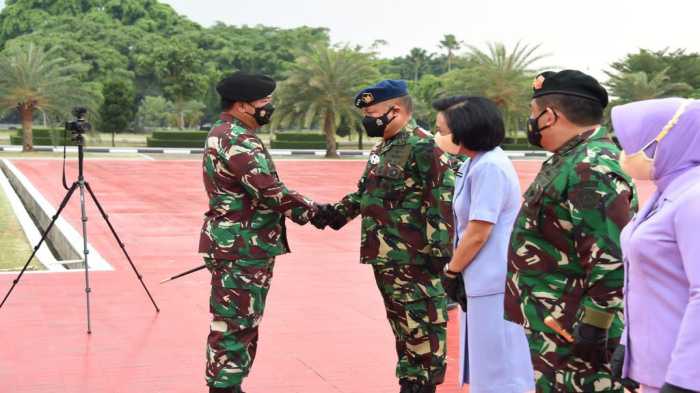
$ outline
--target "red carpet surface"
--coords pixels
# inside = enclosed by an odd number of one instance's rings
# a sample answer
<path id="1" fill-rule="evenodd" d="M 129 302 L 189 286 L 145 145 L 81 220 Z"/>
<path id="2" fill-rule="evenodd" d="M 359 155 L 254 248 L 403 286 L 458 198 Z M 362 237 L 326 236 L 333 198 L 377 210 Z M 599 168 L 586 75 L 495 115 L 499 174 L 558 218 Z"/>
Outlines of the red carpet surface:
<path id="1" fill-rule="evenodd" d="M 88 160 L 85 174 L 162 311 L 157 314 L 92 201 L 88 201 L 88 232 L 90 242 L 116 271 L 90 273 L 93 335 L 86 335 L 84 272 L 25 275 L 0 312 L 0 393 L 105 393 L 142 392 L 193 393 L 206 391 L 203 378 L 205 342 L 209 324 L 208 302 L 209 274 L 204 270 L 160 286 L 158 281 L 202 263 L 196 252 L 202 215 L 206 208 L 199 160 L 167 161 Z M 369 267 L 359 264 L 359 219 L 338 232 L 288 224 L 292 253 L 278 258 L 261 332 L 258 356 L 244 387 L 248 393 L 304 392 L 390 393 L 399 391 L 394 375 L 395 356 L 391 332 Z M 365 164 L 359 161 L 276 160 L 282 179 L 289 187 L 321 202 L 333 202 L 353 190 Z M 55 207 L 66 193 L 60 185 L 60 162 L 53 160 L 17 160 L 13 162 Z M 457 314 L 453 310 L 449 330 L 449 369 L 446 383 L 440 387 L 439 392 L 457 392 L 458 342 Z M 523 188 L 531 181 L 541 164 L 535 161 L 516 162 Z M 76 195 L 63 215 L 74 228 L 80 229 L 79 203 Z M 3 297 L 15 275 L 0 275 L 0 293 Z M 75 175 L 76 162 L 69 162 L 69 175 Z M 644 184 L 643 195 L 648 197 L 650 185 Z"/>

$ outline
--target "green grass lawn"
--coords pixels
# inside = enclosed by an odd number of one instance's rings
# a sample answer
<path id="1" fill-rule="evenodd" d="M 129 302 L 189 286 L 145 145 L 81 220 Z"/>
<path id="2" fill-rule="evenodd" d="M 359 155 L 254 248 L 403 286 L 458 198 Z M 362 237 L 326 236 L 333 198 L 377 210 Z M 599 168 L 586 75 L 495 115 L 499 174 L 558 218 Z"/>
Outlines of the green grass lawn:
<path id="1" fill-rule="evenodd" d="M 28 258 L 31 254 L 32 250 L 8 200 L 7 196 L 2 188 L 0 188 L 0 271 L 20 270 Z M 37 261 L 33 260 L 28 269 L 31 270 L 44 270 L 43 266 Z"/>

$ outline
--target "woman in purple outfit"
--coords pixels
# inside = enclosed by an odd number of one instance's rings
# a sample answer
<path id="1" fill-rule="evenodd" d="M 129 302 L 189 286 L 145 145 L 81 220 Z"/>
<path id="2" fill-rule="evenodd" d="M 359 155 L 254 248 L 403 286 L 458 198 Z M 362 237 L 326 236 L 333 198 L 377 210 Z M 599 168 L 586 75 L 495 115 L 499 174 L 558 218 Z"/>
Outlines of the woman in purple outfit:
<path id="1" fill-rule="evenodd" d="M 621 368 L 622 377 L 629 378 L 640 383 L 644 393 L 673 393 L 700 392 L 700 102 L 678 98 L 669 98 L 637 102 L 617 107 L 612 110 L 612 120 L 615 132 L 624 151 L 621 161 L 623 168 L 634 178 L 640 180 L 653 180 L 657 189 L 646 205 L 622 232 L 621 241 L 625 261 L 626 283 L 624 292 L 626 325 L 621 347 L 615 356 L 620 364 L 624 353 L 624 364 Z"/>

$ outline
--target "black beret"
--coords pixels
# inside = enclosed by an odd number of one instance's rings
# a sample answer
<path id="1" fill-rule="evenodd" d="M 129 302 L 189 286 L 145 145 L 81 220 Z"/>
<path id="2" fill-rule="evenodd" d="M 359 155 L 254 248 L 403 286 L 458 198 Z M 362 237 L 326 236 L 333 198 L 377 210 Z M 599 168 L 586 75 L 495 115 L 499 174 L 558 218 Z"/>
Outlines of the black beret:
<path id="1" fill-rule="evenodd" d="M 406 81 L 400 80 L 384 80 L 373 86 L 364 89 L 357 94 L 354 102 L 356 107 L 361 108 L 367 107 L 391 99 L 408 95 L 408 87 Z"/>
<path id="2" fill-rule="evenodd" d="M 553 94 L 569 95 L 583 98 L 598 102 L 605 108 L 608 104 L 609 100 L 606 89 L 594 78 L 586 74 L 576 70 L 565 70 L 558 72 L 548 71 L 540 74 L 536 77 L 533 83 L 533 94 L 532 98 Z"/>
<path id="3" fill-rule="evenodd" d="M 249 102 L 264 98 L 270 95 L 276 89 L 276 82 L 272 79 L 264 75 L 256 74 L 251 74 L 243 72 L 237 72 L 223 79 L 217 84 L 216 89 L 220 96 L 224 99 L 231 101 L 236 101 Z"/>

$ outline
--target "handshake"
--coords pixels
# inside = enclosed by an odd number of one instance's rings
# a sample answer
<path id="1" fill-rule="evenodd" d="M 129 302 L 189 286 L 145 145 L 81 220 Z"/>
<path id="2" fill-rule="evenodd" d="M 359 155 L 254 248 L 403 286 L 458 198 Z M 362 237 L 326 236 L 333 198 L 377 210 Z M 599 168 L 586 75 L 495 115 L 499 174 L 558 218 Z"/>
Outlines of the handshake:
<path id="1" fill-rule="evenodd" d="M 342 215 L 330 204 L 316 204 L 317 211 L 310 221 L 312 225 L 319 229 L 324 229 L 328 226 L 335 230 L 339 230 L 341 228 L 347 223 L 347 219 Z"/>

